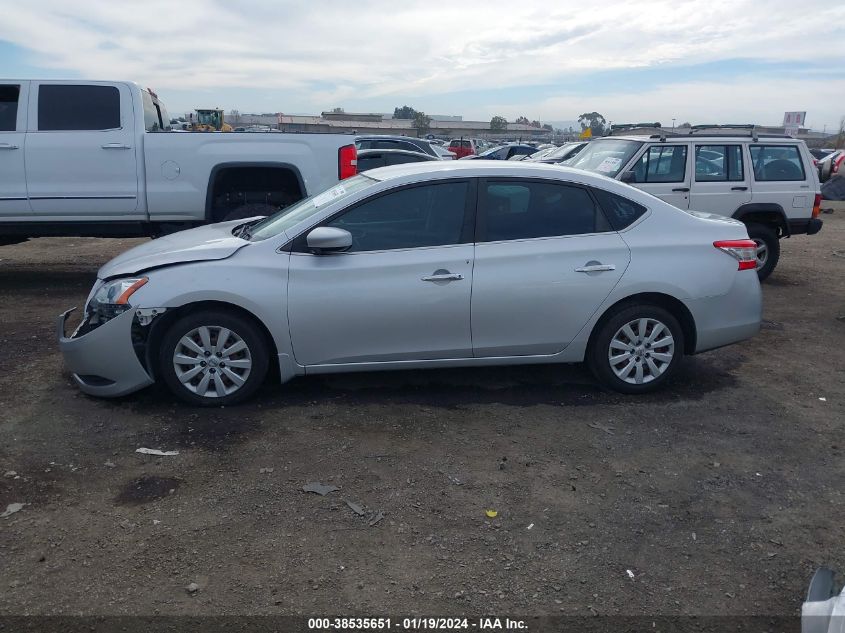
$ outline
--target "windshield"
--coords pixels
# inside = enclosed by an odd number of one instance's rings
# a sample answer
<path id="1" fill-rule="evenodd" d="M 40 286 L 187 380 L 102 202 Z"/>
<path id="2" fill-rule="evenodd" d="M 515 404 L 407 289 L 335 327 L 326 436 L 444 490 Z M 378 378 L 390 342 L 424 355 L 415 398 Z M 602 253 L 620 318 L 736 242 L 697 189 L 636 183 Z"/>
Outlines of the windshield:
<path id="1" fill-rule="evenodd" d="M 322 193 L 304 199 L 260 221 L 249 230 L 249 240 L 254 241 L 260 241 L 276 236 L 321 211 L 328 204 L 349 197 L 353 194 L 374 184 L 379 181 L 363 175 L 358 175 L 347 179 Z"/>
<path id="2" fill-rule="evenodd" d="M 486 157 L 492 155 L 496 153 L 500 150 L 506 147 L 507 146 L 497 146 L 483 152 L 478 156 L 481 157 Z"/>
<path id="3" fill-rule="evenodd" d="M 591 141 L 576 157 L 568 166 L 593 172 L 610 177 L 615 177 L 644 143 L 638 141 L 613 139 Z"/>

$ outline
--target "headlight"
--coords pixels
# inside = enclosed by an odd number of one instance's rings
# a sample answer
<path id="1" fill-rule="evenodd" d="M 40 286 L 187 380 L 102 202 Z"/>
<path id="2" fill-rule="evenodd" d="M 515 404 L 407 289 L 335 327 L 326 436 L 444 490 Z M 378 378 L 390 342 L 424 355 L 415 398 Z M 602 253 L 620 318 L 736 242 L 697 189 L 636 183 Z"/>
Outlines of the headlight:
<path id="1" fill-rule="evenodd" d="M 118 279 L 104 283 L 96 292 L 89 302 L 87 312 L 87 322 L 93 326 L 99 325 L 117 316 L 130 308 L 129 299 L 136 291 L 148 282 L 148 278 L 142 277 L 140 278 L 130 278 Z"/>

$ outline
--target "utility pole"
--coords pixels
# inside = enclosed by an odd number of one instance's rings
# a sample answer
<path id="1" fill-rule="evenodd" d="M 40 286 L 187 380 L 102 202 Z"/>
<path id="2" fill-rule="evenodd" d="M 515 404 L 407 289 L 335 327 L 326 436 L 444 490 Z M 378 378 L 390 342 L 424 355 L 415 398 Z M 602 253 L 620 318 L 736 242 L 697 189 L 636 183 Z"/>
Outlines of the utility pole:
<path id="1" fill-rule="evenodd" d="M 676 131 L 675 130 L 675 118 L 672 118 L 672 132 Z"/>

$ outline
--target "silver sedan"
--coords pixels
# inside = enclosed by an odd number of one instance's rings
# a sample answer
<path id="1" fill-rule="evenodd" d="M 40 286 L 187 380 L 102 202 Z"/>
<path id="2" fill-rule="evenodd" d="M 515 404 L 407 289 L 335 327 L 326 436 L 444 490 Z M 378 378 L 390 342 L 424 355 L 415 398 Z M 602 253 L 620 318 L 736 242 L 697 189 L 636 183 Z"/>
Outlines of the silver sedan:
<path id="1" fill-rule="evenodd" d="M 598 380 L 611 389 L 634 394 L 656 389 L 671 379 L 683 357 L 746 339 L 759 331 L 762 304 L 753 245 L 741 223 L 724 217 L 683 211 L 629 186 L 597 175 L 556 166 L 509 162 L 453 161 L 402 165 L 368 171 L 270 216 L 200 227 L 167 236 L 132 249 L 104 265 L 87 300 L 80 324 L 71 336 L 64 335 L 69 312 L 59 317 L 60 348 L 77 384 L 87 394 L 118 397 L 162 380 L 179 398 L 198 405 L 230 404 L 247 398 L 263 383 L 271 364 L 277 365 L 283 382 L 302 375 L 357 371 L 586 361 Z"/>

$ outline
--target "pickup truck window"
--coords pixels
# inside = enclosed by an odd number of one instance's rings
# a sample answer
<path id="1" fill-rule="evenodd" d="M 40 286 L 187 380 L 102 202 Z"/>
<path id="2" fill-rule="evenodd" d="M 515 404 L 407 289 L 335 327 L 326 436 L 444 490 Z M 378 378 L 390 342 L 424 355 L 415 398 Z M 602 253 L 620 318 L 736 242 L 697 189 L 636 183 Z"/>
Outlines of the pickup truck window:
<path id="1" fill-rule="evenodd" d="M 20 88 L 20 85 L 0 85 L 0 132 L 5 131 L 16 131 L 17 112 Z"/>
<path id="2" fill-rule="evenodd" d="M 141 90 L 144 115 L 145 132 L 158 132 L 165 128 L 162 121 L 161 113 L 154 103 L 152 98 L 148 91 Z"/>
<path id="3" fill-rule="evenodd" d="M 42 84 L 38 89 L 38 131 L 73 131 L 117 129 L 121 127 L 120 116 L 120 92 L 115 86 Z"/>
<path id="4" fill-rule="evenodd" d="M 253 241 L 259 241 L 276 236 L 323 210 L 326 205 L 348 197 L 357 192 L 373 185 L 378 181 L 360 174 L 344 180 L 331 188 L 321 193 L 304 199 L 258 222 L 249 232 L 249 239 Z"/>

